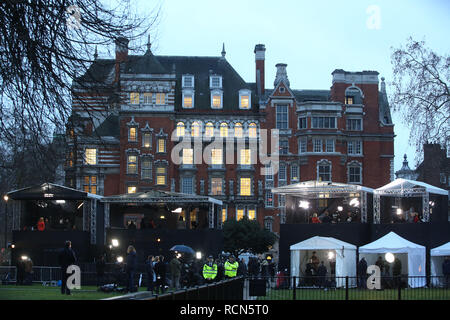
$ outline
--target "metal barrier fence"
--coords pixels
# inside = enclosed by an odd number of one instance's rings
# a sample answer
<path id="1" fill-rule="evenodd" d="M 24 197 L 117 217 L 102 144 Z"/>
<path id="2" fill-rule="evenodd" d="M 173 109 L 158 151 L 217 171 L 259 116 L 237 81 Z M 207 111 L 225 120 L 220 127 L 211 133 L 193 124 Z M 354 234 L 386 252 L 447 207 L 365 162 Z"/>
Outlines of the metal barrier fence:
<path id="1" fill-rule="evenodd" d="M 400 276 L 398 277 L 380 277 L 381 289 L 367 289 L 367 277 L 295 277 L 268 277 L 248 278 L 249 284 L 249 295 L 250 299 L 264 300 L 450 300 L 450 277 L 444 277 L 432 276 L 424 277 Z"/>

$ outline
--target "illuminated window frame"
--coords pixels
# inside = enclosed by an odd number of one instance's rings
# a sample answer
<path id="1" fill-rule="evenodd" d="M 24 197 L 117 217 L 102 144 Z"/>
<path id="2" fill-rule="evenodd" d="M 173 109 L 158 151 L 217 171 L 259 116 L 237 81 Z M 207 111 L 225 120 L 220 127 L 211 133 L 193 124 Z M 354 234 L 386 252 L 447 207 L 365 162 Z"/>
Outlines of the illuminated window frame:
<path id="1" fill-rule="evenodd" d="M 206 122 L 205 129 L 205 136 L 208 137 L 213 137 L 214 135 L 214 124 L 212 122 L 208 122 L 207 124 Z"/>
<path id="2" fill-rule="evenodd" d="M 133 175 L 138 173 L 138 156 L 134 154 L 129 154 L 131 155 L 127 155 L 127 174 L 133 174 Z"/>
<path id="3" fill-rule="evenodd" d="M 156 185 L 166 185 L 167 183 L 167 167 L 165 166 L 158 166 L 156 169 Z"/>
<path id="4" fill-rule="evenodd" d="M 128 130 L 128 141 L 131 142 L 137 142 L 138 140 L 138 132 L 137 127 L 129 127 Z"/>
<path id="5" fill-rule="evenodd" d="M 223 121 L 220 125 L 220 137 L 225 138 L 229 137 L 228 136 L 228 124 L 224 122 Z"/>
<path id="6" fill-rule="evenodd" d="M 177 137 L 184 137 L 185 133 L 185 124 L 182 122 L 178 122 L 177 125 L 176 129 L 176 133 Z"/>
<path id="7" fill-rule="evenodd" d="M 97 149 L 95 148 L 86 148 L 85 151 L 85 164 L 88 165 L 96 165 L 97 163 Z"/>
<path id="8" fill-rule="evenodd" d="M 165 105 L 166 103 L 166 93 L 156 93 L 156 104 L 159 105 Z"/>
<path id="9" fill-rule="evenodd" d="M 237 138 L 242 138 L 243 136 L 243 131 L 244 133 L 243 126 L 241 123 L 236 123 L 234 126 L 234 136 Z"/>
<path id="10" fill-rule="evenodd" d="M 252 194 L 252 179 L 248 177 L 241 177 L 240 180 L 240 186 L 239 195 L 242 196 L 251 196 Z"/>
<path id="11" fill-rule="evenodd" d="M 223 165 L 223 149 L 211 149 L 211 165 Z"/>
<path id="12" fill-rule="evenodd" d="M 130 95 L 130 104 L 135 105 L 139 104 L 140 96 L 139 92 L 131 92 Z"/>
<path id="13" fill-rule="evenodd" d="M 185 165 L 193 165 L 194 161 L 194 157 L 193 150 L 192 148 L 186 148 L 182 150 L 182 164 Z"/>
<path id="14" fill-rule="evenodd" d="M 248 134 L 249 138 L 257 138 L 257 127 L 256 123 L 250 123 L 248 129 Z"/>
<path id="15" fill-rule="evenodd" d="M 83 188 L 84 192 L 90 193 L 93 194 L 97 194 L 97 187 L 98 183 L 97 176 L 93 176 L 89 175 L 87 176 L 83 176 Z"/>

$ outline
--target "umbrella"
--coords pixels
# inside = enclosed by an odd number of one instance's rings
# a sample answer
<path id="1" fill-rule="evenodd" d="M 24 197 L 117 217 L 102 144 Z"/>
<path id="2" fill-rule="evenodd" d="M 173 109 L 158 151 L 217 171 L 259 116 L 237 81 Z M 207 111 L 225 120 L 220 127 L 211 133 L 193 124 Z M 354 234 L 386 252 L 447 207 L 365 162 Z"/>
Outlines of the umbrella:
<path id="1" fill-rule="evenodd" d="M 194 255 L 195 253 L 195 252 L 191 247 L 184 245 L 175 245 L 169 250 L 171 251 L 175 251 L 183 253 L 188 253 Z"/>

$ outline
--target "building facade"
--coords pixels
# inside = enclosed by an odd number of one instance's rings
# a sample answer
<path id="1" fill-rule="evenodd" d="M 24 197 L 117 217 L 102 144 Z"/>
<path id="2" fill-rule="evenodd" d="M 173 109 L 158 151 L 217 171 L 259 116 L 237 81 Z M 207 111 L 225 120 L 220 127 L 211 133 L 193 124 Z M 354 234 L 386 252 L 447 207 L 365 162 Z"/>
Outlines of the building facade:
<path id="1" fill-rule="evenodd" d="M 107 196 L 155 189 L 215 197 L 223 202 L 220 220 L 239 219 L 245 216 L 258 221 L 268 229 L 279 233 L 279 225 L 284 222 L 284 198 L 271 193 L 272 188 L 307 180 L 342 182 L 376 188 L 393 181 L 394 131 L 383 77 L 380 84 L 377 71 L 350 72 L 339 69 L 333 71 L 331 90 L 296 90 L 291 88 L 287 73 L 287 64 L 276 64 L 277 71 L 273 86 L 265 87 L 265 45 L 255 45 L 255 82 L 250 83 L 243 80 L 226 59 L 225 47 L 218 57 L 174 56 L 154 56 L 149 42 L 145 55 L 128 55 L 128 39 L 121 38 L 116 41 L 116 59 L 96 59 L 87 72 L 73 83 L 73 114 L 67 126 L 66 185 L 92 193 Z"/>

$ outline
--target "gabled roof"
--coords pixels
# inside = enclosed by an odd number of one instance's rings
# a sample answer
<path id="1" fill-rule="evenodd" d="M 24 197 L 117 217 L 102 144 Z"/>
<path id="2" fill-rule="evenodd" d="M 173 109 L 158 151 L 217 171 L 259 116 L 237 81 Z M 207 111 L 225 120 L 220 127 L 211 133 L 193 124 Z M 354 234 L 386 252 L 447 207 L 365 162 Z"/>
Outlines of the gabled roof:
<path id="1" fill-rule="evenodd" d="M 444 244 L 435 248 L 431 249 L 430 254 L 432 256 L 450 256 L 450 242 L 448 242 Z"/>
<path id="2" fill-rule="evenodd" d="M 411 189 L 424 188 L 426 192 L 435 194 L 446 195 L 448 196 L 448 191 L 419 181 L 410 180 L 399 178 L 386 185 L 379 188 L 374 191 L 377 193 L 382 193 L 388 191 L 398 191 L 399 193 L 406 192 Z"/>
<path id="3" fill-rule="evenodd" d="M 298 243 L 290 246 L 290 250 L 310 250 L 314 249 L 319 250 L 326 250 L 341 249 L 343 248 L 356 250 L 357 247 L 355 245 L 330 237 L 325 237 L 315 236 L 308 239 Z"/>
<path id="4" fill-rule="evenodd" d="M 425 250 L 425 247 L 407 240 L 402 237 L 391 231 L 384 236 L 370 243 L 360 247 L 359 250 L 360 253 L 372 253 L 395 252 L 402 252 L 407 250 L 405 249 L 421 249 Z"/>

